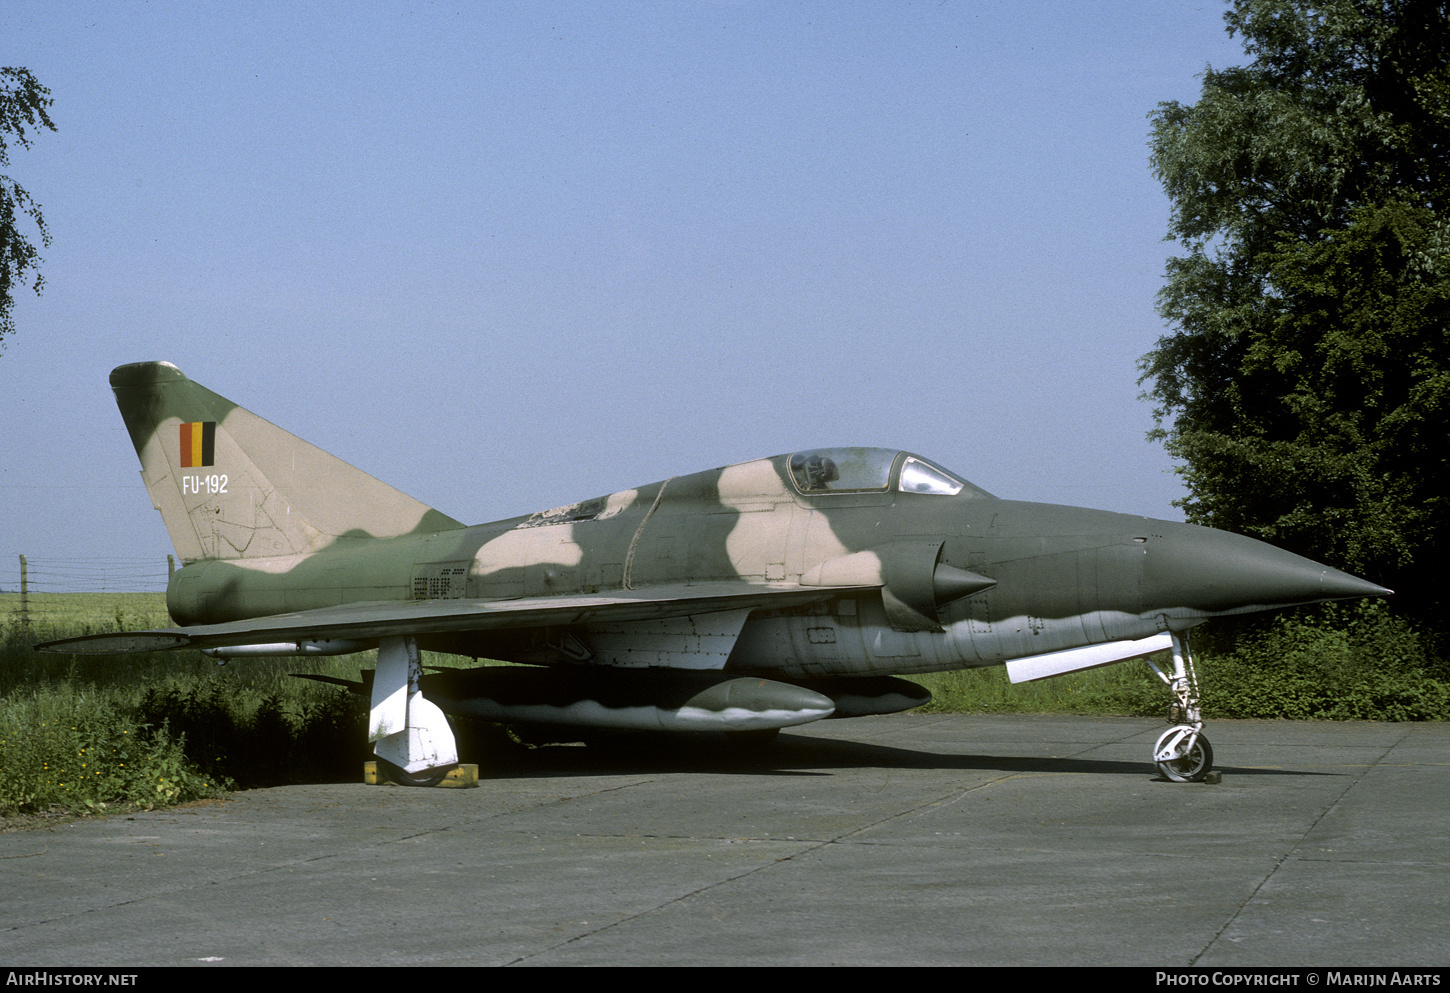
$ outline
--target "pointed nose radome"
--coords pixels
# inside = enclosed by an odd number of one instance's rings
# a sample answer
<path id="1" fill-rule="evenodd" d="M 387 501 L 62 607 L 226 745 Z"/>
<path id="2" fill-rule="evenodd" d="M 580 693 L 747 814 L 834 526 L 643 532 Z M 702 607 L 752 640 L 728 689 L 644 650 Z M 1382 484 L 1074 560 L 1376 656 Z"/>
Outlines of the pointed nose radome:
<path id="1" fill-rule="evenodd" d="M 1324 601 L 1391 595 L 1391 590 L 1269 544 L 1238 534 L 1185 524 L 1158 529 L 1147 539 L 1142 591 L 1145 607 L 1182 607 L 1210 612 L 1235 612 Z"/>

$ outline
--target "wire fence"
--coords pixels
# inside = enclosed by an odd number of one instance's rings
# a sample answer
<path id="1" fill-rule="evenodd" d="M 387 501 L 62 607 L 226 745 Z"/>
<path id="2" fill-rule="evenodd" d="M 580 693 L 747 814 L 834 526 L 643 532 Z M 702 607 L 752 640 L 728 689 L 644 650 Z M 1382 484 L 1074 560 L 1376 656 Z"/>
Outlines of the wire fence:
<path id="1" fill-rule="evenodd" d="M 27 556 L 28 591 L 39 593 L 88 592 L 164 592 L 169 578 L 168 562 L 131 557 L 89 558 L 50 558 L 37 560 Z M 0 588 L 8 592 L 21 592 L 21 579 L 18 562 L 12 565 L 13 574 L 9 582 L 0 583 Z"/>
<path id="2" fill-rule="evenodd" d="M 9 569 L 0 570 L 0 626 L 46 627 L 128 616 L 139 617 L 165 611 L 164 596 L 173 563 L 169 555 L 166 560 L 132 557 L 43 558 L 36 560 L 20 554 Z"/>

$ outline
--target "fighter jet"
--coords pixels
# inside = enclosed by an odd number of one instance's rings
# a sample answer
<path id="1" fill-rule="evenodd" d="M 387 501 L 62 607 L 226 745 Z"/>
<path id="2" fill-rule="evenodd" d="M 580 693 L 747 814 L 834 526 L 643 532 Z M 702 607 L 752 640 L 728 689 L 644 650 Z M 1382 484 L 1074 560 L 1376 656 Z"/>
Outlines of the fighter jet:
<path id="1" fill-rule="evenodd" d="M 1172 670 L 1152 665 L 1171 693 L 1170 724 L 1153 748 L 1153 763 L 1170 780 L 1201 780 L 1213 764 L 1185 633 L 1209 618 L 1391 593 L 1383 587 L 1235 533 L 1117 513 L 1000 499 L 921 455 L 884 448 L 818 448 L 702 471 L 521 517 L 471 527 L 446 516 L 189 380 L 169 362 L 121 365 L 109 377 L 150 493 L 183 564 L 168 584 L 167 605 L 176 628 L 72 638 L 37 646 L 47 651 L 107 653 L 195 647 L 220 659 L 378 651 L 376 672 L 354 687 L 370 694 L 373 749 L 396 782 L 436 784 L 459 760 L 447 714 L 511 723 L 765 735 L 816 719 L 896 712 L 926 703 L 930 694 L 901 675 L 1005 664 L 1013 682 L 1046 678 L 1172 650 Z M 422 649 L 520 663 L 423 674 Z"/>

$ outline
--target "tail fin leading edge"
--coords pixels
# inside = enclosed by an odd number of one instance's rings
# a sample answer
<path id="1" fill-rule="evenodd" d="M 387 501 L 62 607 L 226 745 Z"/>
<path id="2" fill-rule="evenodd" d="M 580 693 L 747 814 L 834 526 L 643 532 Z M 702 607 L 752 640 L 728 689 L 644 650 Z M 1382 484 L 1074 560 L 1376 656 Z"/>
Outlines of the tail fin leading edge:
<path id="1" fill-rule="evenodd" d="M 315 551 L 344 536 L 386 537 L 464 527 L 461 523 L 435 510 L 193 382 L 171 363 L 149 362 L 118 366 L 109 380 L 141 463 L 143 480 L 182 560 L 263 558 Z"/>

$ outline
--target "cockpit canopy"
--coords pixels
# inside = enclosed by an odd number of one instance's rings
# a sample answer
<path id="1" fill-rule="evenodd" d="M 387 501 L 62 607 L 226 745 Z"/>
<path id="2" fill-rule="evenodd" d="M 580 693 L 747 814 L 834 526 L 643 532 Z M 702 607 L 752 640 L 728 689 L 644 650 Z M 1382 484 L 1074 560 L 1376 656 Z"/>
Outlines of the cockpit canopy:
<path id="1" fill-rule="evenodd" d="M 830 448 L 800 452 L 790 456 L 788 462 L 790 474 L 797 489 L 804 494 L 893 492 L 991 498 L 992 495 L 919 456 L 890 449 L 874 448 Z"/>

